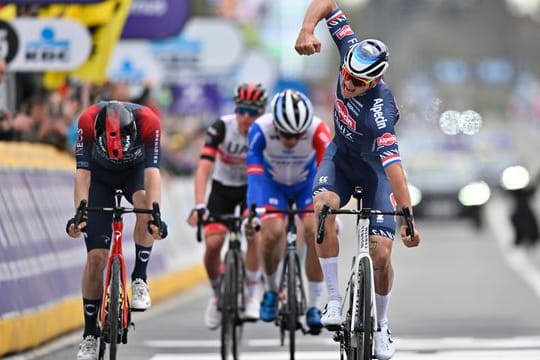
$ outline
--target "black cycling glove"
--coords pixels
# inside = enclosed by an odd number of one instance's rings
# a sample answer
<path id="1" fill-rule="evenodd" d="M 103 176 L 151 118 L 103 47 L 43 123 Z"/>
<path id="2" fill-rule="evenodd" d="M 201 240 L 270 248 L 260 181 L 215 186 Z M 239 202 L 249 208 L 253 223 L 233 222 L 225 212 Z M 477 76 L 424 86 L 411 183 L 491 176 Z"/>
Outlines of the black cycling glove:
<path id="1" fill-rule="evenodd" d="M 168 233 L 168 227 L 165 221 L 161 220 L 161 225 L 159 228 L 159 232 L 161 239 L 165 239 L 167 237 Z M 158 226 L 157 225 L 153 220 L 149 220 L 147 224 L 147 229 L 150 234 L 152 234 L 151 228 L 151 224 L 152 225 Z"/>

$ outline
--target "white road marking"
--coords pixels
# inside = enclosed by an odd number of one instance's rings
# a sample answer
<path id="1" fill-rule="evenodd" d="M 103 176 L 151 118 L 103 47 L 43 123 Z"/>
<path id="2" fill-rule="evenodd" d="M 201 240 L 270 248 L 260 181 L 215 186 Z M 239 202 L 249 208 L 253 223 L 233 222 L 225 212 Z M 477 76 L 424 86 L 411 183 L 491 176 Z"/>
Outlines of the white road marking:
<path id="1" fill-rule="evenodd" d="M 512 240 L 514 236 L 512 232 L 513 228 L 509 220 L 509 211 L 502 201 L 491 201 L 486 208 L 487 213 L 486 217 L 499 248 L 510 268 L 528 284 L 539 300 L 540 298 L 540 270 L 530 261 L 525 249 L 515 247 Z"/>
<path id="2" fill-rule="evenodd" d="M 417 353 L 407 352 L 396 353 L 392 360 L 457 360 L 510 360 L 514 359 L 527 360 L 537 360 L 540 355 L 540 351 L 531 350 L 517 351 L 486 351 L 431 353 Z M 216 353 L 211 354 L 159 354 L 154 356 L 149 360 L 220 360 L 221 356 Z M 289 353 L 285 352 L 245 353 L 241 354 L 241 360 L 287 360 L 290 358 Z M 303 360 L 334 360 L 339 358 L 338 352 L 297 352 L 294 359 Z"/>

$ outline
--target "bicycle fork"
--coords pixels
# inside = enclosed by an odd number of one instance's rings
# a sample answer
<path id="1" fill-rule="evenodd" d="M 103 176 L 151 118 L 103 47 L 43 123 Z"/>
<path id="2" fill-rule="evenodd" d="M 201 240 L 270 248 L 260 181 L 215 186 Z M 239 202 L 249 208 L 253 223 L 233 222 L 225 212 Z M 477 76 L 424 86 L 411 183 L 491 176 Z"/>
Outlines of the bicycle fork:
<path id="1" fill-rule="evenodd" d="M 122 328 L 127 329 L 130 324 L 129 313 L 129 299 L 126 290 L 127 286 L 126 281 L 126 268 L 125 261 L 122 250 L 122 244 L 119 238 L 122 236 L 123 226 L 123 222 L 113 221 L 113 232 L 114 238 L 112 239 L 111 254 L 107 261 L 104 289 L 104 294 L 101 309 L 100 317 L 102 326 L 105 325 L 105 319 L 107 311 L 107 305 L 109 295 L 108 290 L 110 285 L 112 265 L 115 258 L 120 259 L 120 292 L 121 298 L 120 298 L 122 310 Z M 111 325 L 115 324 L 115 320 L 111 318 Z"/>

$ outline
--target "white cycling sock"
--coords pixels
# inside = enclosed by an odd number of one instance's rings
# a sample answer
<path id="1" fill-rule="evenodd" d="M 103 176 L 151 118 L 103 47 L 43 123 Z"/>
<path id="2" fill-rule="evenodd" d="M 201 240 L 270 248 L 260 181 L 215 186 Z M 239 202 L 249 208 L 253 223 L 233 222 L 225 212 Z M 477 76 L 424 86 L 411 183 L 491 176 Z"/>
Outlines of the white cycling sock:
<path id="1" fill-rule="evenodd" d="M 328 301 L 336 300 L 342 302 L 342 297 L 339 286 L 338 277 L 338 257 L 331 257 L 329 258 L 319 258 L 325 281 L 327 286 L 328 296 Z"/>
<path id="2" fill-rule="evenodd" d="M 221 277 L 219 275 L 218 277 L 214 279 L 210 279 L 211 289 L 212 287 L 213 294 L 216 299 L 219 298 L 220 288 Z"/>
<path id="3" fill-rule="evenodd" d="M 268 275 L 269 274 L 264 274 L 264 279 L 266 284 L 266 288 L 270 291 L 276 292 L 277 294 L 278 288 L 278 275 L 281 272 L 277 271 L 272 274 Z"/>
<path id="4" fill-rule="evenodd" d="M 315 282 L 309 281 L 308 284 L 308 309 L 312 307 L 320 308 L 321 299 L 324 288 L 324 282 Z"/>
<path id="5" fill-rule="evenodd" d="M 375 295 L 377 314 L 377 320 L 380 328 L 385 327 L 387 327 L 388 323 L 388 319 L 387 314 L 389 306 L 390 298 L 390 293 L 386 294 L 388 295 L 381 295 L 377 294 Z"/>
<path id="6" fill-rule="evenodd" d="M 259 271 L 251 271 L 247 270 L 246 272 L 247 276 L 247 293 L 248 297 L 254 297 L 258 298 L 259 296 L 259 288 L 261 276 L 261 272 Z"/>

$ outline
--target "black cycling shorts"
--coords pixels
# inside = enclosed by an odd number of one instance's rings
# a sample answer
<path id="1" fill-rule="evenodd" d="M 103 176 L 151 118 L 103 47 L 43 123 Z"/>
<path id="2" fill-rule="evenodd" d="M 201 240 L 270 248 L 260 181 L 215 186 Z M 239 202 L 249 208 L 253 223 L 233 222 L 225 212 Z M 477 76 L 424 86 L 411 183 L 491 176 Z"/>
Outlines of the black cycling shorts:
<path id="1" fill-rule="evenodd" d="M 122 190 L 125 198 L 133 205 L 132 197 L 134 193 L 140 190 L 144 190 L 144 162 L 134 167 L 116 172 L 94 165 L 91 168 L 91 180 L 89 192 L 88 207 L 113 207 L 115 203 L 115 190 L 118 189 Z M 100 212 L 89 212 L 85 240 L 87 251 L 94 249 L 109 249 L 111 244 L 112 224 L 112 214 Z"/>
<path id="2" fill-rule="evenodd" d="M 211 190 L 207 204 L 207 207 L 211 214 L 228 214 L 233 213 L 236 205 L 240 203 L 242 207 L 242 211 L 246 206 L 246 202 L 247 186 L 226 186 L 215 180 L 213 180 Z"/>

